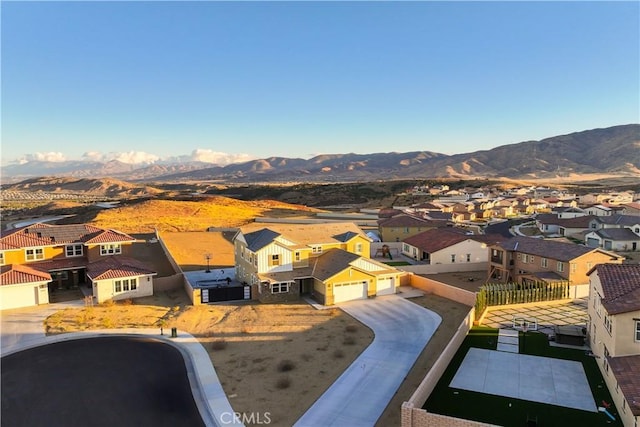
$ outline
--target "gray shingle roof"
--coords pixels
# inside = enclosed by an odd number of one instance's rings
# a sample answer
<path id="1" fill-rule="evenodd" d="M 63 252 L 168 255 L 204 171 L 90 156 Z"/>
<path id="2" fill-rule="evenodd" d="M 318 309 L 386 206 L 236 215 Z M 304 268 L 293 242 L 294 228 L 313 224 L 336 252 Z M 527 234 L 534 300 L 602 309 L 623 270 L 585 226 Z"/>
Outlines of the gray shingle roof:
<path id="1" fill-rule="evenodd" d="M 266 246 L 272 242 L 276 238 L 281 235 L 267 228 L 263 228 L 254 232 L 248 233 L 244 235 L 245 241 L 246 239 L 248 249 L 255 252 Z"/>

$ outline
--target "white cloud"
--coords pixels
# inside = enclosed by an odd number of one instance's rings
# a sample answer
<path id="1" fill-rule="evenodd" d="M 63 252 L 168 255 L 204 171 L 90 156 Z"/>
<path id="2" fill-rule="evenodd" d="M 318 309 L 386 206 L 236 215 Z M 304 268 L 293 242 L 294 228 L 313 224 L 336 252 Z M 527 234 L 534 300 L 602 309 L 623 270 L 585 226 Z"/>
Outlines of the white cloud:
<path id="1" fill-rule="evenodd" d="M 131 152 L 114 153 L 114 159 L 124 163 L 132 164 L 147 163 L 154 163 L 160 159 L 157 155 L 151 154 L 145 152 L 137 151 L 129 151 Z"/>
<path id="2" fill-rule="evenodd" d="M 35 152 L 37 153 L 27 154 L 18 160 L 18 163 L 23 164 L 27 162 L 34 161 L 58 162 L 62 162 L 66 161 L 65 155 L 60 152 Z"/>
<path id="3" fill-rule="evenodd" d="M 88 152 L 85 152 L 82 156 L 83 160 L 90 161 L 106 161 L 115 160 L 129 164 L 136 164 L 153 163 L 161 159 L 156 155 L 140 151 L 120 152 L 102 153 L 95 151 Z"/>
<path id="4" fill-rule="evenodd" d="M 192 151 L 191 156 L 191 160 L 221 165 L 225 165 L 233 163 L 246 162 L 255 158 L 247 154 L 239 153 L 241 154 L 234 154 L 218 152 L 208 149 L 203 149 L 199 148 Z"/>

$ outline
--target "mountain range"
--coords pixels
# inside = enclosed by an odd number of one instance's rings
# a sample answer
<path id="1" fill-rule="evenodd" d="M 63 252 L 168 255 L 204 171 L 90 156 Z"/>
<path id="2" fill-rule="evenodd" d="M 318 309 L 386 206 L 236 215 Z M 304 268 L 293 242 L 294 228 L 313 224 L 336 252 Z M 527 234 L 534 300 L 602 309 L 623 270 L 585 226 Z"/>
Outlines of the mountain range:
<path id="1" fill-rule="evenodd" d="M 492 149 L 452 155 L 426 151 L 359 154 L 352 153 L 319 155 L 310 159 L 274 157 L 220 166 L 200 162 L 142 165 L 126 164 L 118 161 L 100 162 L 73 161 L 59 162 L 34 161 L 3 167 L 1 173 L 3 182 L 13 182 L 39 176 L 89 177 L 93 178 L 108 177 L 131 181 L 170 181 L 215 180 L 231 182 L 310 181 L 318 182 L 420 178 L 495 178 L 500 177 L 524 179 L 529 178 L 544 178 L 594 173 L 630 176 L 640 176 L 640 124 L 631 124 L 583 131 L 544 139 L 500 146 Z"/>

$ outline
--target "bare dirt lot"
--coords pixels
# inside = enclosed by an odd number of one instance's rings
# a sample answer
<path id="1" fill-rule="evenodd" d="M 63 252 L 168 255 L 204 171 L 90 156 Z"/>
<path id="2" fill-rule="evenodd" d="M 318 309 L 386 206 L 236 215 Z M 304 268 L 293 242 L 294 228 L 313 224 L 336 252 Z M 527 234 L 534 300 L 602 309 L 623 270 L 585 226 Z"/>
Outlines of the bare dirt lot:
<path id="1" fill-rule="evenodd" d="M 183 291 L 179 290 L 138 299 L 134 303 L 128 302 L 61 311 L 49 317 L 45 323 L 48 334 L 101 328 L 138 327 L 175 327 L 193 334 L 207 350 L 234 410 L 241 412 L 269 412 L 273 426 L 288 426 L 294 423 L 372 341 L 373 335 L 369 329 L 339 309 L 316 310 L 305 302 L 282 304 L 263 304 L 249 303 L 191 306 Z M 409 398 L 459 325 L 469 308 L 465 306 L 437 296 L 430 295 L 410 300 L 436 312 L 442 316 L 443 322 L 378 422 L 380 426 L 399 425 L 400 404 Z"/>

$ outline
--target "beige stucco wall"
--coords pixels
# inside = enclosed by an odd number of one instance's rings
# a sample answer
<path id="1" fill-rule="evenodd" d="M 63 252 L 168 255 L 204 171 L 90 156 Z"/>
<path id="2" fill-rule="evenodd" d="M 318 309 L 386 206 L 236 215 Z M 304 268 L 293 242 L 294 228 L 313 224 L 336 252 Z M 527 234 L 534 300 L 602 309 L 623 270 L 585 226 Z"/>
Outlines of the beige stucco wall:
<path id="1" fill-rule="evenodd" d="M 0 287 L 0 310 L 33 306 L 49 303 L 48 294 L 47 281 L 15 285 L 4 285 Z M 42 289 L 39 288 L 40 285 L 44 285 Z"/>
<path id="2" fill-rule="evenodd" d="M 149 275 L 136 277 L 137 281 L 137 289 L 133 291 L 119 292 L 121 293 L 114 294 L 114 280 L 120 280 L 131 279 L 131 277 L 127 278 L 98 280 L 93 282 L 93 293 L 98 303 L 101 303 L 110 300 L 114 300 L 114 301 L 140 297 L 153 295 L 153 277 Z"/>

